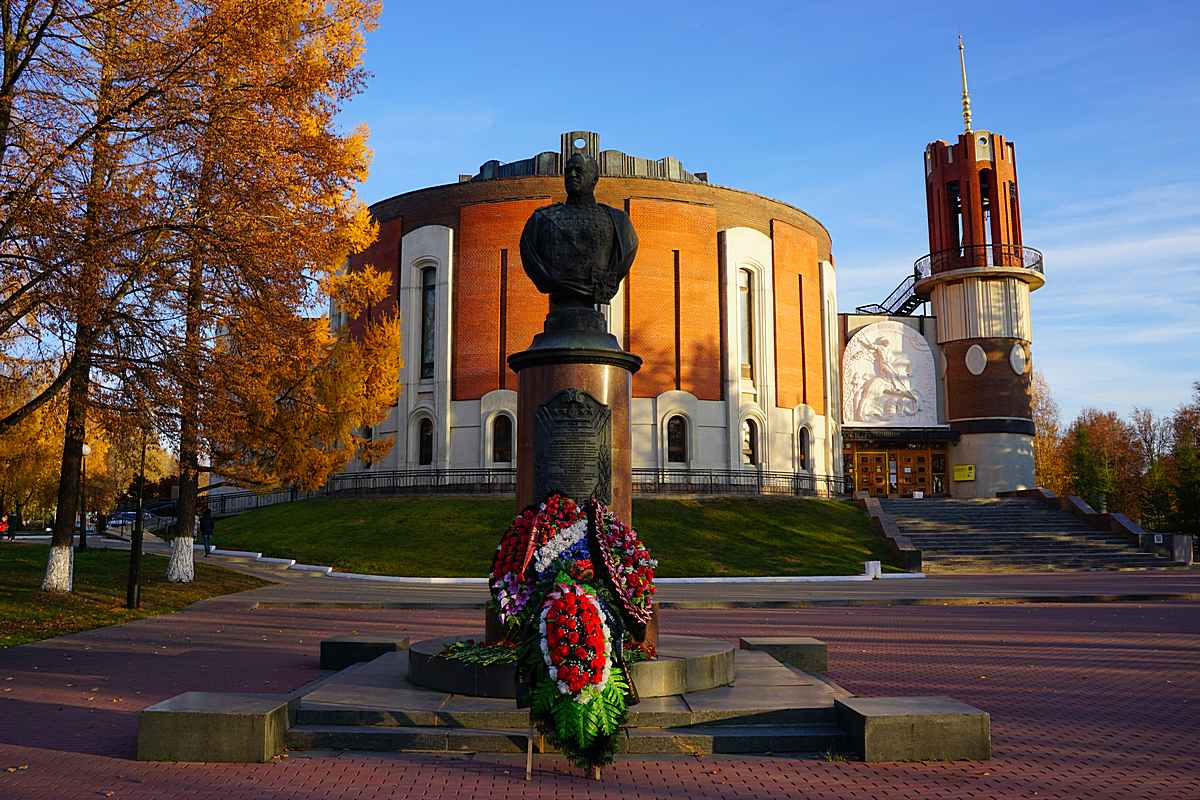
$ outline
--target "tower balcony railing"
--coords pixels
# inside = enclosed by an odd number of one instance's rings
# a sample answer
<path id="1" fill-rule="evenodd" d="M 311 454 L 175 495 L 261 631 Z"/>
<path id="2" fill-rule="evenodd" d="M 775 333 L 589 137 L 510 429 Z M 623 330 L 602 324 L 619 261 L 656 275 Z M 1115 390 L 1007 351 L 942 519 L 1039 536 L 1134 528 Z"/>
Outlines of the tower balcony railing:
<path id="1" fill-rule="evenodd" d="M 1031 270 L 1044 275 L 1043 256 L 1041 252 L 1033 248 L 1009 244 L 992 244 L 963 246 L 928 254 L 917 260 L 914 265 L 914 276 L 918 280 L 940 273 L 952 270 L 988 268 L 1014 268 Z"/>

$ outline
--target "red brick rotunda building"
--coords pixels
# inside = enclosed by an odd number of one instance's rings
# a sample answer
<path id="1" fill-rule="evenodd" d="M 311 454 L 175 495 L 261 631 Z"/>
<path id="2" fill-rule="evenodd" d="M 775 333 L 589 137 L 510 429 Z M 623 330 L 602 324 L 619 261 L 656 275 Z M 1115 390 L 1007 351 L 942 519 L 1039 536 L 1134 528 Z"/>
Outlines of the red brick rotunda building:
<path id="1" fill-rule="evenodd" d="M 741 470 L 842 476 L 838 363 L 841 348 L 830 235 L 817 219 L 791 205 L 752 193 L 710 184 L 705 173 L 690 173 L 675 159 L 650 160 L 600 148 L 596 132 L 564 132 L 559 149 L 507 164 L 491 161 L 456 183 L 406 192 L 371 207 L 380 227 L 376 244 L 351 260 L 351 269 L 367 263 L 393 274 L 391 297 L 402 318 L 404 355 L 399 403 L 370 435 L 395 439 L 392 451 L 371 470 L 512 468 L 516 449 L 517 376 L 506 364 L 507 355 L 525 349 L 542 327 L 548 304 L 523 271 L 518 246 L 523 226 L 533 209 L 565 199 L 560 169 L 572 152 L 585 151 L 601 165 L 597 201 L 626 210 L 636 228 L 641 247 L 628 277 L 606 312 L 611 333 L 646 362 L 633 379 L 633 467 L 672 471 Z M 354 324 L 333 308 L 333 325 Z"/>
<path id="2" fill-rule="evenodd" d="M 437 472 L 448 483 L 477 481 L 482 471 L 514 468 L 518 380 L 506 357 L 528 347 L 548 312 L 547 298 L 536 291 L 520 265 L 519 236 L 533 209 L 565 199 L 560 167 L 578 150 L 595 157 L 602 171 L 596 198 L 628 212 L 641 242 L 636 261 L 612 304 L 605 309 L 610 332 L 645 363 L 632 382 L 633 469 L 660 486 L 695 487 L 709 481 L 783 491 L 865 491 L 877 496 L 985 497 L 1034 485 L 1031 412 L 1032 328 L 1030 294 L 1044 283 L 1041 253 L 1022 244 L 1015 147 L 1000 134 L 971 128 L 964 64 L 964 131 L 955 143 L 932 141 L 923 153 L 930 251 L 882 302 L 838 314 L 830 235 L 815 217 L 777 200 L 709 183 L 705 173 L 689 173 L 672 157 L 654 161 L 600 148 L 597 133 L 563 133 L 559 150 L 506 164 L 491 160 L 456 183 L 408 192 L 372 206 L 380 227 L 377 243 L 351 260 L 352 270 L 369 263 L 392 274 L 392 297 L 402 317 L 404 352 L 399 404 L 370 434 L 394 439 L 394 448 L 372 471 Z M 333 308 L 331 325 L 353 324 Z"/>

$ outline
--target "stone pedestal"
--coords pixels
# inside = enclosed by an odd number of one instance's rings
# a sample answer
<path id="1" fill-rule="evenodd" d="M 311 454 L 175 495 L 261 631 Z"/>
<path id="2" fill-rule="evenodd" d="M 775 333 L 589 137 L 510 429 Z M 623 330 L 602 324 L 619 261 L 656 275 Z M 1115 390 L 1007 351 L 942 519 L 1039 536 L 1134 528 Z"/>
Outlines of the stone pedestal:
<path id="1" fill-rule="evenodd" d="M 567 392 L 574 390 L 583 414 L 589 397 L 610 413 L 606 444 L 609 449 L 607 464 L 600 463 L 610 474 L 601 477 L 600 484 L 607 484 L 610 496 L 600 498 L 622 521 L 631 524 L 631 453 L 632 445 L 630 411 L 632 374 L 641 366 L 641 358 L 619 350 L 557 348 L 547 349 L 532 348 L 510 357 L 509 361 L 519 375 L 517 471 L 516 505 L 518 510 L 540 499 L 539 490 L 560 489 L 579 502 L 585 501 L 587 496 L 573 496 L 572 491 L 575 486 L 591 488 L 590 476 L 572 476 L 563 481 L 543 478 L 544 487 L 539 485 L 539 470 L 554 469 L 548 462 L 557 460 L 566 467 L 570 465 L 574 451 L 583 444 L 579 439 L 543 440 L 539 453 L 538 430 L 547 424 L 539 418 L 539 411 Z"/>
<path id="2" fill-rule="evenodd" d="M 235 762 L 267 762 L 284 749 L 288 723 L 288 700 L 286 695 L 195 692 L 187 692 L 147 707 L 140 712 L 138 721 L 137 760 L 148 761 Z"/>
<path id="3" fill-rule="evenodd" d="M 510 355 L 507 362 L 518 375 L 518 421 L 516 511 L 540 500 L 555 490 L 582 504 L 595 494 L 624 524 L 632 524 L 632 445 L 631 422 L 632 376 L 641 367 L 642 359 L 621 349 L 615 337 L 607 332 L 604 317 L 592 307 L 553 305 L 542 333 L 536 335 L 529 349 Z M 486 635 L 490 642 L 500 633 L 496 620 L 491 618 Z M 657 624 L 648 626 L 645 642 L 655 644 Z"/>

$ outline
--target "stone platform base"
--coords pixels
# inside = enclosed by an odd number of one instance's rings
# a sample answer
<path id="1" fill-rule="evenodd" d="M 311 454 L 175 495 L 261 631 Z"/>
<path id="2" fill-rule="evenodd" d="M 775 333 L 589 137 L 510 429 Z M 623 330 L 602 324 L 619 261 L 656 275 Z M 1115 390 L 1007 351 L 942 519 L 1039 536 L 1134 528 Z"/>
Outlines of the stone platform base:
<path id="1" fill-rule="evenodd" d="M 786 663 L 814 659 L 809 664 L 819 666 L 812 639 L 744 639 L 740 651 L 723 642 L 695 637 L 661 637 L 662 665 L 644 661 L 633 668 L 653 667 L 644 677 L 635 673 L 642 699 L 629 709 L 618 752 L 647 755 L 760 754 L 856 755 L 868 762 L 991 758 L 990 717 L 985 712 L 946 697 L 857 698 L 821 676 Z M 403 650 L 399 638 L 384 641 L 386 652 L 371 660 L 354 664 L 293 696 L 188 692 L 145 709 L 139 718 L 138 759 L 169 761 L 268 761 L 286 746 L 292 750 L 524 752 L 531 735 L 528 710 L 518 709 L 512 697 L 479 696 L 478 676 L 448 678 L 442 663 L 467 666 L 437 657 L 447 640 L 429 640 Z M 416 674 L 432 681 L 460 680 L 459 692 L 419 686 L 409 679 L 417 662 Z M 652 696 L 656 680 L 661 688 L 677 687 L 678 691 Z"/>
<path id="2" fill-rule="evenodd" d="M 288 726 L 288 698 L 283 695 L 187 692 L 148 707 L 139 714 L 137 759 L 147 761 L 232 762 L 267 762 L 282 751 Z"/>
<path id="3" fill-rule="evenodd" d="M 658 658 L 633 664 L 630 671 L 641 698 L 658 698 L 705 690 L 727 685 L 734 681 L 734 648 L 726 642 L 701 637 L 668 635 L 658 637 Z M 410 647 L 407 679 L 416 686 L 457 695 L 490 698 L 514 698 L 516 691 L 514 665 L 496 665 L 483 667 L 440 656 L 449 643 L 466 640 L 482 641 L 482 635 L 445 637 L 418 642 Z"/>
<path id="4" fill-rule="evenodd" d="M 301 699 L 287 743 L 291 750 L 362 750 L 388 751 L 433 750 L 464 752 L 524 752 L 529 734 L 529 711 L 516 708 L 513 699 L 472 696 L 427 689 L 405 680 L 420 644 L 408 651 L 387 654 L 368 664 L 357 665 L 329 679 Z M 781 664 L 765 653 L 738 651 L 724 644 L 737 671 L 733 685 L 644 699 L 630 708 L 620 751 L 627 754 L 788 753 L 842 752 L 848 744 L 836 722 L 834 701 L 849 694 L 832 683 Z M 661 637 L 660 649 L 670 637 Z"/>

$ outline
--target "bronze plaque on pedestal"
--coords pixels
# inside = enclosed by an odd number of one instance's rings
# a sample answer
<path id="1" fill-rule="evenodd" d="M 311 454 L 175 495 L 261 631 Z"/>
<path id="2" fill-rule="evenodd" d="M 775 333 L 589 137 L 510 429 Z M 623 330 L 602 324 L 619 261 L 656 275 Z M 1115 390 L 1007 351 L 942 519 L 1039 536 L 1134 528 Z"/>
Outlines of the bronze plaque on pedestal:
<path id="1" fill-rule="evenodd" d="M 534 437 L 535 497 L 538 502 L 552 491 L 558 491 L 580 503 L 593 495 L 606 505 L 612 502 L 611 432 L 612 410 L 581 389 L 568 387 L 537 408 Z"/>

